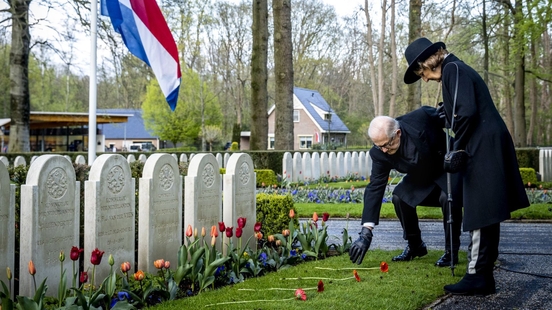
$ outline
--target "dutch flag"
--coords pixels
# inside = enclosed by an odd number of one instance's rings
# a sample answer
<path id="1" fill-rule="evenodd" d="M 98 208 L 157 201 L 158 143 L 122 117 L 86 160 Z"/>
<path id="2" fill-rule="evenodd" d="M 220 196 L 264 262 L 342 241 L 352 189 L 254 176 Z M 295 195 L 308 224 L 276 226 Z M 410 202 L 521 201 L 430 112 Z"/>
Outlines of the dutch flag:
<path id="1" fill-rule="evenodd" d="M 151 67 L 165 96 L 170 108 L 174 111 L 176 107 L 181 78 L 181 74 L 177 46 L 162 13 L 155 0 L 101 0 L 101 14 L 105 16 L 109 16 L 115 30 L 120 33 L 125 44 L 131 53 L 143 61 Z"/>

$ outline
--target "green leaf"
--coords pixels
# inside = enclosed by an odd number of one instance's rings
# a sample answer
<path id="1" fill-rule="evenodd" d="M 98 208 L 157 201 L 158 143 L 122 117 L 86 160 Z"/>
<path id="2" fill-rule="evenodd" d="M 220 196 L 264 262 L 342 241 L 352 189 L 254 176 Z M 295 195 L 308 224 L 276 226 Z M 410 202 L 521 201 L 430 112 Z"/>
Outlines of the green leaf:
<path id="1" fill-rule="evenodd" d="M 59 304 L 61 307 L 61 303 L 65 300 L 66 294 L 66 278 L 65 273 L 66 275 L 66 270 L 63 270 L 60 281 L 58 289 L 58 298 Z"/>
<path id="2" fill-rule="evenodd" d="M 184 266 L 187 264 L 187 260 L 188 252 L 187 247 L 184 245 L 182 245 L 179 250 L 178 255 L 178 265 L 179 267 Z"/>
<path id="3" fill-rule="evenodd" d="M 17 296 L 18 303 L 17 304 L 17 309 L 24 310 L 40 310 L 39 306 L 38 305 L 34 300 L 29 298 L 25 296 Z"/>

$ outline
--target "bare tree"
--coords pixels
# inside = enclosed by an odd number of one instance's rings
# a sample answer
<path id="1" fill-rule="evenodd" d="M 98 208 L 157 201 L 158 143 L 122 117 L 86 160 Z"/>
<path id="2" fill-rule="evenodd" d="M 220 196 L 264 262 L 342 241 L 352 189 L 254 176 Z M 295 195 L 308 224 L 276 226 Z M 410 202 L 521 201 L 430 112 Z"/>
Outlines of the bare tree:
<path id="1" fill-rule="evenodd" d="M 12 25 L 12 36 L 10 58 L 10 79 L 11 83 L 10 92 L 10 99 L 11 117 L 9 147 L 10 152 L 30 152 L 30 109 L 29 80 L 28 71 L 31 35 L 30 37 L 28 14 L 31 0 L 12 0 L 10 3 L 10 9 Z"/>
<path id="2" fill-rule="evenodd" d="M 392 71 L 391 86 L 389 104 L 389 116 L 394 117 L 397 91 L 398 64 L 397 56 L 396 39 L 395 17 L 396 17 L 396 0 L 391 0 L 390 40 L 391 50 L 391 59 Z"/>
<path id="3" fill-rule="evenodd" d="M 292 47 L 291 24 L 291 0 L 283 0 L 281 1 L 273 1 L 274 31 L 274 58 L 276 91 L 275 98 L 275 113 L 276 118 L 275 127 L 275 149 L 280 150 L 292 150 L 294 146 L 293 100 L 293 94 L 294 80 Z"/>
<path id="4" fill-rule="evenodd" d="M 267 71 L 268 47 L 268 0 L 253 0 L 253 23 L 252 27 L 253 41 L 253 48 L 251 60 L 251 122 L 250 150 L 266 150 L 268 144 L 267 140 L 268 134 L 268 121 L 267 114 L 268 98 L 267 81 L 268 75 Z"/>
<path id="5" fill-rule="evenodd" d="M 369 1 L 365 0 L 364 10 L 366 21 L 366 44 L 368 51 L 368 67 L 370 78 L 372 93 L 372 97 L 375 116 L 380 115 L 383 113 L 379 110 L 378 99 L 378 91 L 376 88 L 377 83 L 375 69 L 376 68 L 375 64 L 373 48 L 374 44 L 372 36 L 372 23 L 370 14 Z"/>
<path id="6" fill-rule="evenodd" d="M 421 36 L 421 32 L 422 26 L 421 20 L 422 0 L 409 0 L 409 8 L 408 41 L 409 44 Z M 413 83 L 407 86 L 406 102 L 407 112 L 413 110 L 421 105 L 421 83 Z"/>

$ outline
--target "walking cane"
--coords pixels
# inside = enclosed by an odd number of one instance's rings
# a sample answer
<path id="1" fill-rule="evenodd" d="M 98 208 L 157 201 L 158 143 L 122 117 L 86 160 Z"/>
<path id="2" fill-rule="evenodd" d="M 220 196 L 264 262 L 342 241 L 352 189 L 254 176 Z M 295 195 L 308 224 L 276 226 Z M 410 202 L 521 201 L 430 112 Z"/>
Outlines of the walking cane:
<path id="1" fill-rule="evenodd" d="M 454 268 L 455 270 L 454 262 L 453 239 L 453 220 L 452 215 L 453 201 L 452 196 L 451 173 L 447 171 L 447 201 L 448 215 L 447 224 L 449 224 L 449 237 L 451 258 L 450 265 L 452 276 L 454 276 Z M 458 85 L 458 80 L 459 76 L 458 72 L 459 70 L 457 64 L 453 62 L 453 63 L 457 68 L 455 93 L 454 91 L 453 107 L 451 115 L 451 122 L 450 126 L 445 116 L 446 138 L 446 146 L 447 152 L 450 152 L 450 130 L 453 129 L 454 124 L 456 101 L 457 97 Z"/>

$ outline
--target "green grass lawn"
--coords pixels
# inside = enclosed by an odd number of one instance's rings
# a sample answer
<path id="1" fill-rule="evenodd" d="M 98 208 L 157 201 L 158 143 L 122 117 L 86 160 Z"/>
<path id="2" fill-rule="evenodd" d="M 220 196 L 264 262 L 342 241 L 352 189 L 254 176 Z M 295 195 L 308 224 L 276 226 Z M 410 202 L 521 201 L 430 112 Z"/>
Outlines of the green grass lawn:
<path id="1" fill-rule="evenodd" d="M 163 303 L 150 309 L 162 310 L 199 309 L 205 308 L 220 309 L 317 309 L 419 309 L 444 295 L 443 286 L 449 284 L 458 282 L 464 274 L 466 266 L 466 254 L 462 253 L 459 264 L 455 270 L 455 277 L 452 276 L 450 268 L 440 268 L 432 266 L 442 253 L 441 251 L 430 251 L 428 255 L 409 262 L 392 262 L 391 257 L 400 253 L 400 250 L 393 251 L 369 250 L 361 266 L 350 263 L 348 254 L 304 263 L 256 278 L 250 278 L 241 283 L 202 293 L 196 296 Z M 305 290 L 307 297 L 306 301 L 294 300 L 294 291 L 298 288 Z M 381 261 L 389 263 L 389 271 L 385 274 L 378 269 Z M 358 283 L 353 276 L 352 268 L 356 268 L 361 279 Z M 324 291 L 319 293 L 316 288 L 320 279 L 324 284 Z M 373 266 L 374 270 L 362 270 Z M 320 268 L 330 268 L 343 270 L 329 270 Z"/>
<path id="2" fill-rule="evenodd" d="M 321 204 L 305 203 L 295 203 L 294 206 L 299 217 L 310 218 L 315 211 L 320 217 L 324 212 L 328 212 L 332 218 L 345 218 L 348 213 L 350 218 L 361 218 L 363 206 L 362 203 Z M 529 207 L 516 211 L 511 214 L 512 219 L 519 220 L 552 220 L 552 205 L 548 204 L 534 204 Z M 417 212 L 420 219 L 442 219 L 442 214 L 441 209 L 436 207 L 430 207 L 418 206 Z M 396 215 L 392 203 L 383 203 L 380 215 L 382 219 L 396 219 Z"/>

